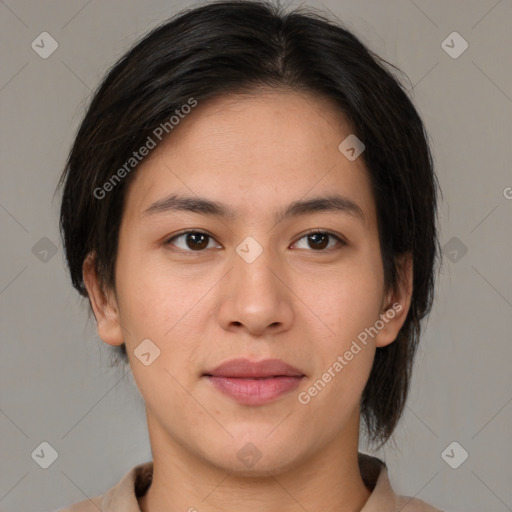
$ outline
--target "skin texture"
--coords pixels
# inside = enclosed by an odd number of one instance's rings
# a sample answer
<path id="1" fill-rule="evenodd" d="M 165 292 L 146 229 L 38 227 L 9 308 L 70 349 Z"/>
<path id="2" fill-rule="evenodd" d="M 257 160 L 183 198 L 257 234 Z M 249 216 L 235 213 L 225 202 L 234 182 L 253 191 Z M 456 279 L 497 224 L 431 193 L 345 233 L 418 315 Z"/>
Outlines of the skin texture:
<path id="1" fill-rule="evenodd" d="M 293 92 L 272 90 L 251 95 L 221 97 L 199 104 L 141 164 L 127 193 L 121 226 L 116 271 L 116 294 L 101 292 L 90 257 L 84 264 L 84 276 L 102 341 L 113 346 L 125 341 L 134 377 L 145 403 L 154 464 L 153 484 L 139 503 L 143 512 L 196 510 L 203 512 L 244 510 L 259 512 L 316 510 L 359 511 L 371 494 L 362 481 L 357 462 L 359 431 L 359 401 L 370 372 L 376 348 L 394 342 L 410 305 L 412 273 L 409 257 L 402 260 L 405 278 L 397 294 L 387 293 L 384 284 L 375 206 L 368 175 L 361 158 L 350 162 L 337 147 L 351 132 L 330 100 Z M 299 388 L 266 405 L 243 406 L 212 388 L 201 374 L 236 356 L 254 359 L 279 358 L 301 370 L 306 375 Z M 298 393 L 310 388 L 367 327 L 373 326 L 383 312 L 397 302 L 403 307 L 306 406 L 298 402 Z M 238 215 L 236 219 L 223 219 L 198 213 L 171 211 L 146 218 L 141 213 L 152 203 L 172 193 L 203 197 L 228 204 Z M 292 202 L 333 193 L 337 191 L 358 204 L 364 213 L 364 221 L 345 212 L 313 212 L 276 223 L 274 214 Z M 134 356 L 135 348 L 147 337 L 161 350 L 160 356 L 147 367 Z M 248 264 L 235 250 L 247 236 L 252 236 L 264 250 L 256 260 Z M 257 447 L 262 458 L 250 469 L 236 455 L 248 441 Z M 305 234 L 312 229 L 337 233 L 346 245 L 330 237 L 319 250 Z M 187 228 L 211 234 L 198 251 L 198 242 L 184 236 L 166 245 L 172 236 Z"/>

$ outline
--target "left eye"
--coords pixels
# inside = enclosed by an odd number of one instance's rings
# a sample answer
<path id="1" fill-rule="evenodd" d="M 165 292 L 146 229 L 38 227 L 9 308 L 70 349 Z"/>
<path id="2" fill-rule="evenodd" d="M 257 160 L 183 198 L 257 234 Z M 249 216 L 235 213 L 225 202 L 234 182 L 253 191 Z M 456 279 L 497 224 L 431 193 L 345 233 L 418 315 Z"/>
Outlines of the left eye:
<path id="1" fill-rule="evenodd" d="M 308 243 L 312 242 L 312 246 L 315 251 L 319 251 L 326 249 L 328 243 L 329 237 L 336 239 L 341 246 L 345 245 L 345 241 L 336 235 L 330 232 L 324 231 L 316 231 L 305 234 L 300 240 L 306 239 Z M 333 247 L 327 247 L 330 249 Z"/>

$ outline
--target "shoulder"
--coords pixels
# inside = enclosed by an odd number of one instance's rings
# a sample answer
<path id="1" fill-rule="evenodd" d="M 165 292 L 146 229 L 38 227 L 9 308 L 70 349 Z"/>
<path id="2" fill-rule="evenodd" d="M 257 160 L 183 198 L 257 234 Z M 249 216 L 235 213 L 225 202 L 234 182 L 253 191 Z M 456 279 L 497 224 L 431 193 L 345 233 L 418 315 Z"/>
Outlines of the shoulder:
<path id="1" fill-rule="evenodd" d="M 153 462 L 149 461 L 138 465 L 129 470 L 116 485 L 105 493 L 94 498 L 81 501 L 72 504 L 67 507 L 56 510 L 55 512 L 103 512 L 139 511 L 138 502 L 138 497 L 142 496 L 147 490 L 152 480 Z"/>
<path id="2" fill-rule="evenodd" d="M 397 512 L 443 512 L 443 511 L 417 498 L 396 494 L 393 489 L 388 474 L 388 468 L 384 461 L 375 456 L 371 456 L 367 454 L 359 453 L 359 465 L 362 477 L 365 484 L 372 493 L 365 506 L 361 512 L 379 512 L 386 510 Z"/>
<path id="3" fill-rule="evenodd" d="M 397 496 L 397 510 L 400 510 L 400 512 L 443 512 L 442 510 L 435 507 L 431 505 L 420 499 L 406 496 Z"/>
<path id="4" fill-rule="evenodd" d="M 67 507 L 59 509 L 54 512 L 98 512 L 98 510 L 102 510 L 102 503 L 104 495 L 93 498 L 85 500 L 72 504 Z"/>

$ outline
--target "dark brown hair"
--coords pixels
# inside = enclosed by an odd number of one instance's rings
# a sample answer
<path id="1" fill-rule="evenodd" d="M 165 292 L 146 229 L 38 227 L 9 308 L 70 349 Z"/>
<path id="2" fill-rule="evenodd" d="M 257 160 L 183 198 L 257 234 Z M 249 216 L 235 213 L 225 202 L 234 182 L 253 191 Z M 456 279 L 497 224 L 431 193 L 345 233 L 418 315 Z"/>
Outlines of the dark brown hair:
<path id="1" fill-rule="evenodd" d="M 398 423 L 406 402 L 414 357 L 421 332 L 420 322 L 430 311 L 434 294 L 435 264 L 440 254 L 436 225 L 438 184 L 424 126 L 404 87 L 390 70 L 398 69 L 370 51 L 357 37 L 340 24 L 311 9 L 300 8 L 288 13 L 277 3 L 244 0 L 212 2 L 183 11 L 150 32 L 131 48 L 110 70 L 95 93 L 75 139 L 57 189 L 64 185 L 60 216 L 60 227 L 72 283 L 82 296 L 87 297 L 81 267 L 88 253 L 94 254 L 97 276 L 105 290 L 115 290 L 115 268 L 119 230 L 126 190 L 135 174 L 137 165 L 127 168 L 126 163 L 157 129 L 193 98 L 198 103 L 217 96 L 244 92 L 256 94 L 259 88 L 286 88 L 332 99 L 356 136 L 366 145 L 362 156 L 370 177 L 377 208 L 379 234 L 386 290 L 396 290 L 400 275 L 395 257 L 406 252 L 412 252 L 414 273 L 412 302 L 405 322 L 394 342 L 377 350 L 372 370 L 361 399 L 361 410 L 370 442 L 387 441 Z M 122 178 L 113 183 L 112 176 L 123 167 Z M 127 363 L 126 347 L 115 348 Z"/>

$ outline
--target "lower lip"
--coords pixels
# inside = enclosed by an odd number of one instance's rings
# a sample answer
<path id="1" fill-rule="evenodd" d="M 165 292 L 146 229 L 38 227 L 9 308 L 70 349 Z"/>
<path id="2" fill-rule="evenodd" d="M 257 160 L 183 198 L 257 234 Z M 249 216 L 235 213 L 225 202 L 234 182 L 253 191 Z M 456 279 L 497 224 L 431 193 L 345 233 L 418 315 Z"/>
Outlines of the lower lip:
<path id="1" fill-rule="evenodd" d="M 292 377 L 284 376 L 265 379 L 235 378 L 224 377 L 206 376 L 213 386 L 221 392 L 231 397 L 241 404 L 250 405 L 262 405 L 270 402 L 276 399 L 280 396 L 298 387 L 303 377 Z"/>

